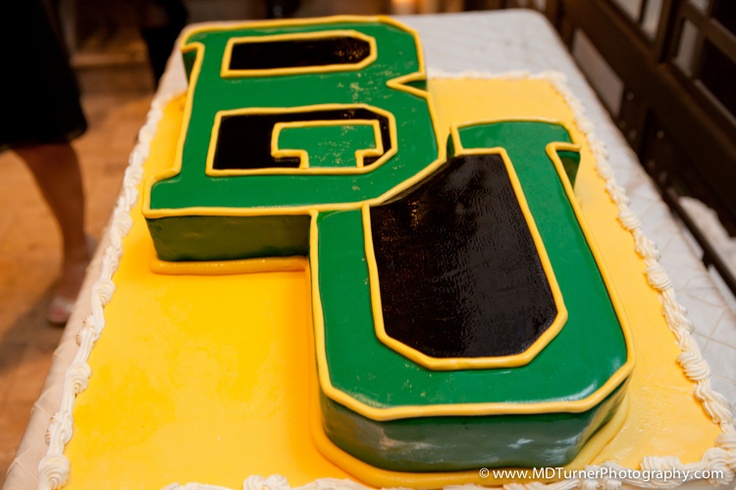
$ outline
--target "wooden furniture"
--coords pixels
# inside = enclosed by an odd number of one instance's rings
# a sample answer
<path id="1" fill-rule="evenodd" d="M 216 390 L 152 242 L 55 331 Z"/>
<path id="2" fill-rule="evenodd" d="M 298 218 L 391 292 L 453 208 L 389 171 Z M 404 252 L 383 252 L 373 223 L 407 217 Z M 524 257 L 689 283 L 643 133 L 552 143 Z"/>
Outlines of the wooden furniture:
<path id="1" fill-rule="evenodd" d="M 592 46 L 618 80 L 609 80 L 616 88 L 613 102 L 606 105 L 614 120 L 657 185 L 665 201 L 686 225 L 703 250 L 703 263 L 715 266 L 731 290 L 736 294 L 736 280 L 732 269 L 708 241 L 697 223 L 681 205 L 681 196 L 692 196 L 702 201 L 717 212 L 722 224 L 732 237 L 736 234 L 736 85 L 736 2 L 726 0 L 505 0 L 503 6 L 530 6 L 545 13 L 572 52 L 582 43 Z M 590 81 L 605 101 L 602 84 Z"/>

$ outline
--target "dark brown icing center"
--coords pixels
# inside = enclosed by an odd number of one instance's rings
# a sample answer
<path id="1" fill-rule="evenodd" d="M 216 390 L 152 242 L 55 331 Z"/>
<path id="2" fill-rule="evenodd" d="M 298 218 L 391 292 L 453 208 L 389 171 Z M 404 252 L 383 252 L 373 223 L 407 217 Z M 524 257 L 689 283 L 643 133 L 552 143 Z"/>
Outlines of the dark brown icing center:
<path id="1" fill-rule="evenodd" d="M 525 217 L 520 207 L 502 158 L 497 154 L 454 157 L 445 169 L 400 199 L 371 209 L 371 222 L 374 246 L 379 275 L 385 328 L 388 335 L 432 357 L 445 358 L 464 358 L 512 355 L 523 352 L 549 327 L 556 317 L 557 309 Z"/>

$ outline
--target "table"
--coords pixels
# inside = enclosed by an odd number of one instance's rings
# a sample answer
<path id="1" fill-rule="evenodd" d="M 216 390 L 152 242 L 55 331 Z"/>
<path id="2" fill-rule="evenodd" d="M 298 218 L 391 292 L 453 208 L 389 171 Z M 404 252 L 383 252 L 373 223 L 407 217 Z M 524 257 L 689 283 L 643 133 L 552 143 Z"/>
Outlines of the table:
<path id="1" fill-rule="evenodd" d="M 704 348 L 704 354 L 714 370 L 714 385 L 726 392 L 732 405 L 736 400 L 736 367 L 732 361 L 736 354 L 736 337 L 736 317 L 716 285 L 695 254 L 682 230 L 674 220 L 649 179 L 569 55 L 553 29 L 541 15 L 529 10 L 506 10 L 502 11 L 416 16 L 401 16 L 397 18 L 419 32 L 422 41 L 429 73 L 446 72 L 480 71 L 498 74 L 516 71 L 535 73 L 554 70 L 565 74 L 569 88 L 582 103 L 599 139 L 605 144 L 617 181 L 625 190 L 631 201 L 630 206 L 643 223 L 644 234 L 658 244 L 661 255 L 660 263 L 668 272 L 678 299 L 687 309 L 695 328 L 694 336 Z M 90 310 L 90 305 L 85 301 L 99 275 L 101 252 L 108 246 L 110 238 L 105 235 L 93 261 L 76 309 L 71 317 L 56 353 L 43 392 L 34 406 L 30 422 L 15 459 L 10 468 L 5 488 L 9 490 L 38 488 L 37 468 L 47 449 L 44 435 L 53 414 L 59 409 L 65 372 L 78 349 L 75 338 Z M 177 54 L 171 59 L 158 93 L 162 95 L 182 91 L 186 86 L 181 59 Z"/>

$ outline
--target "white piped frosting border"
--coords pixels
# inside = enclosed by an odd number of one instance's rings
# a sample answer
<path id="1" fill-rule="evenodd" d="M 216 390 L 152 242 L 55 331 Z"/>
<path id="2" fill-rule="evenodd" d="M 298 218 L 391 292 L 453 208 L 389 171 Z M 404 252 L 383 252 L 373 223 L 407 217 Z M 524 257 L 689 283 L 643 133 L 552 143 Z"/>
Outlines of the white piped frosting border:
<path id="1" fill-rule="evenodd" d="M 597 162 L 597 172 L 605 180 L 607 191 L 619 209 L 619 221 L 634 237 L 636 250 L 645 262 L 649 284 L 659 293 L 667 325 L 674 334 L 681 352 L 677 359 L 688 378 L 695 383 L 695 394 L 711 418 L 723 430 L 714 447 L 705 452 L 700 461 L 684 465 L 675 457 L 652 456 L 642 459 L 639 469 L 653 476 L 646 481 L 630 478 L 570 479 L 548 484 L 536 482 L 524 484 L 506 484 L 506 490 L 569 490 L 574 488 L 616 490 L 623 485 L 645 488 L 673 488 L 681 483 L 660 477 L 663 472 L 677 470 L 693 475 L 714 474 L 723 476 L 708 481 L 714 485 L 730 483 L 736 474 L 736 432 L 733 415 L 726 399 L 712 388 L 710 381 L 710 369 L 692 335 L 693 327 L 683 306 L 678 303 L 670 278 L 659 263 L 659 253 L 655 244 L 644 236 L 641 223 L 630 207 L 624 189 L 617 184 L 603 144 L 595 135 L 581 103 L 568 89 L 563 73 L 549 71 L 534 75 L 524 72 L 510 72 L 499 74 L 471 71 L 448 73 L 429 68 L 427 78 L 469 78 L 544 79 L 550 81 L 574 112 L 577 125 L 585 135 Z M 123 183 L 123 189 L 116 205 L 109 230 L 110 245 L 103 252 L 100 276 L 93 286 L 91 296 L 91 311 L 77 337 L 78 351 L 65 376 L 60 408 L 53 416 L 47 432 L 48 452 L 39 465 L 39 490 L 60 489 L 67 481 L 71 465 L 62 452 L 73 433 L 73 408 L 76 395 L 85 390 L 91 371 L 87 362 L 92 349 L 105 327 L 104 307 L 112 298 L 115 288 L 112 278 L 122 255 L 122 241 L 133 225 L 130 213 L 138 198 L 137 187 L 143 175 L 143 167 L 164 108 L 174 95 L 173 91 L 164 91 L 155 98 L 130 159 Z M 253 475 L 245 479 L 242 490 L 291 490 L 285 477 L 277 475 L 265 477 Z M 347 480 L 320 479 L 294 490 L 368 490 L 363 485 Z M 624 474 L 627 469 L 613 463 L 585 467 L 589 474 Z M 192 483 L 181 485 L 175 483 L 162 490 L 230 490 L 223 487 Z M 472 484 L 454 489 L 484 488 Z"/>
<path id="2" fill-rule="evenodd" d="M 151 144 L 164 109 L 175 94 L 168 93 L 157 96 L 153 101 L 146 122 L 139 132 L 138 141 L 129 159 L 129 165 L 125 172 L 121 194 L 118 198 L 108 230 L 109 244 L 102 253 L 100 276 L 93 285 L 90 297 L 91 312 L 85 320 L 76 338 L 79 348 L 72 362 L 66 371 L 59 410 L 53 415 L 46 436 L 49 447 L 45 456 L 38 465 L 39 490 L 59 489 L 66 483 L 70 469 L 70 464 L 63 452 L 73 433 L 73 407 L 76 396 L 86 389 L 91 370 L 87 362 L 94 345 L 105 327 L 104 308 L 112 298 L 115 288 L 112 278 L 118 267 L 123 251 L 123 239 L 129 232 L 132 226 L 131 210 L 138 200 L 138 192 L 137 187 L 143 176 L 143 164 L 147 159 Z"/>

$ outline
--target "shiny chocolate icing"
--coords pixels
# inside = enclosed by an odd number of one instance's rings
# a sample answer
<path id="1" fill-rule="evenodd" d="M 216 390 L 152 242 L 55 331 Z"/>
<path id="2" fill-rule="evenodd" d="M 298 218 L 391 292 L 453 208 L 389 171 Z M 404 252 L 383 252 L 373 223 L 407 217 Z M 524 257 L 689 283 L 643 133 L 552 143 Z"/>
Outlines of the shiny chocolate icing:
<path id="1" fill-rule="evenodd" d="M 456 156 L 435 176 L 400 199 L 371 209 L 371 221 L 386 332 L 392 337 L 432 357 L 485 357 L 517 354 L 527 349 L 554 321 L 557 311 L 538 253 L 501 157 L 497 154 Z"/>

